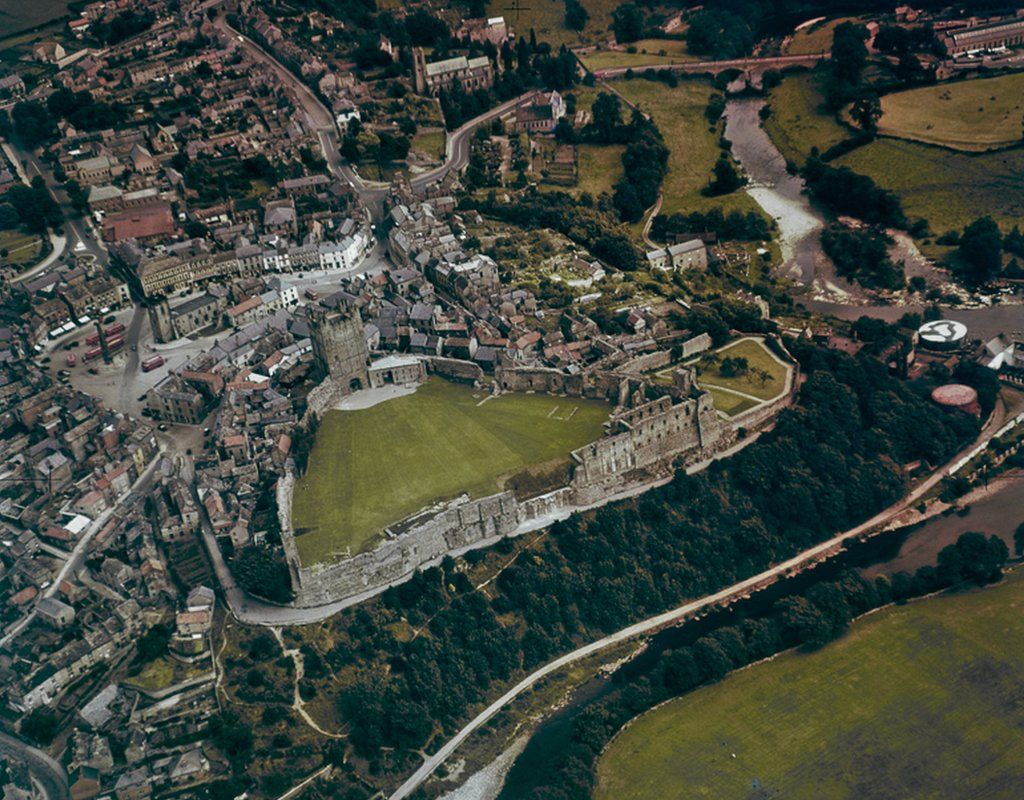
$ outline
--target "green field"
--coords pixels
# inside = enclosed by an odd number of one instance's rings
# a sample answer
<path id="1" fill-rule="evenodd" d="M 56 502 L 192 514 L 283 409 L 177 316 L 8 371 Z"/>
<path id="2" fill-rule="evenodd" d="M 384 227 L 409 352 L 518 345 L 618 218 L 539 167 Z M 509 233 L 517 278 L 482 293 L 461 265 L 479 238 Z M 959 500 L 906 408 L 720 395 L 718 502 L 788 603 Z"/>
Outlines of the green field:
<path id="1" fill-rule="evenodd" d="M 795 32 L 786 47 L 785 53 L 789 55 L 796 55 L 813 54 L 830 51 L 833 41 L 834 28 L 843 22 L 857 20 L 852 17 L 843 17 L 838 19 L 826 20 L 814 24 Z"/>
<path id="2" fill-rule="evenodd" d="M 848 166 L 857 172 L 871 177 L 880 185 L 895 192 L 901 199 L 909 219 L 926 218 L 934 234 L 940 234 L 952 229 L 960 229 L 981 216 L 990 215 L 1007 230 L 1024 219 L 1024 148 L 981 154 L 957 153 L 913 142 L 881 138 L 834 161 L 834 165 Z"/>
<path id="3" fill-rule="evenodd" d="M 420 129 L 414 136 L 411 143 L 411 148 L 421 152 L 435 159 L 443 159 L 445 148 L 445 133 L 443 129 Z"/>
<path id="4" fill-rule="evenodd" d="M 742 191 L 719 197 L 705 197 L 699 193 L 709 182 L 720 151 L 718 144 L 721 124 L 712 127 L 705 118 L 705 110 L 714 87 L 706 80 L 683 80 L 673 89 L 660 82 L 641 79 L 614 81 L 613 87 L 652 116 L 670 150 L 669 169 L 663 184 L 664 202 L 660 213 L 666 215 L 678 212 L 687 213 L 721 207 L 726 213 L 733 210 L 745 212 L 759 210 L 755 201 Z M 624 109 L 624 116 L 628 118 L 629 109 Z"/>
<path id="5" fill-rule="evenodd" d="M 466 492 L 476 498 L 498 491 L 505 479 L 534 466 L 563 463 L 571 451 L 600 437 L 611 408 L 603 402 L 535 394 L 505 394 L 493 399 L 485 392 L 433 378 L 412 394 L 357 411 L 328 410 L 323 419 L 306 473 L 297 483 L 294 496 L 293 521 L 300 557 L 304 563 L 327 562 L 368 549 L 380 538 L 383 528 L 434 503 Z"/>
<path id="6" fill-rule="evenodd" d="M 624 171 L 621 159 L 625 145 L 602 145 L 582 144 L 577 146 L 578 160 L 578 192 L 590 192 L 595 198 L 603 192 L 612 192 L 614 186 L 622 177 Z"/>
<path id="7" fill-rule="evenodd" d="M 23 267 L 33 265 L 38 261 L 43 241 L 36 236 L 26 234 L 16 230 L 0 231 L 0 251 L 7 251 L 0 261 L 4 265 Z"/>
<path id="8" fill-rule="evenodd" d="M 1024 72 L 991 78 L 940 84 L 887 95 L 882 98 L 883 115 L 878 123 L 880 133 L 968 151 L 982 151 L 1020 142 L 1024 112 Z"/>
<path id="9" fill-rule="evenodd" d="M 688 52 L 685 41 L 673 39 L 643 39 L 635 42 L 629 46 L 636 51 L 631 53 L 623 50 L 597 50 L 582 56 L 581 60 L 590 71 L 613 68 L 654 66 L 696 60 Z"/>
<path id="10" fill-rule="evenodd" d="M 994 588 L 884 610 L 855 624 L 844 638 L 813 654 L 792 652 L 732 675 L 721 682 L 666 704 L 638 719 L 614 741 L 599 762 L 597 800 L 812 798 L 816 800 L 953 800 L 1019 798 L 1024 777 L 1024 576 L 1016 574 Z"/>
<path id="11" fill-rule="evenodd" d="M 700 385 L 739 392 L 763 400 L 770 400 L 784 391 L 788 369 L 759 340 L 747 338 L 728 345 L 712 354 L 706 355 L 697 361 L 698 378 Z M 721 373 L 722 361 L 727 358 L 746 358 L 749 369 L 744 373 L 727 377 Z M 729 413 L 739 413 L 734 410 L 730 412 L 725 409 L 719 409 Z"/>
<path id="12" fill-rule="evenodd" d="M 565 9 L 564 0 L 522 0 L 517 4 L 507 0 L 489 0 L 487 6 L 487 17 L 503 16 L 514 30 L 516 37 L 522 36 L 529 38 L 531 29 L 535 31 L 538 40 L 550 43 L 556 47 L 562 44 L 569 46 L 598 41 L 607 38 L 612 13 L 618 4 L 616 0 L 584 0 L 583 4 L 589 15 L 588 23 L 582 34 L 564 27 Z M 518 4 L 519 11 L 514 10 Z"/>
<path id="13" fill-rule="evenodd" d="M 824 100 L 820 87 L 820 76 L 813 72 L 803 72 L 786 76 L 779 86 L 771 90 L 768 101 L 772 114 L 764 123 L 765 130 L 786 159 L 801 165 L 815 146 L 821 152 L 849 137 L 849 132 L 824 107 Z"/>

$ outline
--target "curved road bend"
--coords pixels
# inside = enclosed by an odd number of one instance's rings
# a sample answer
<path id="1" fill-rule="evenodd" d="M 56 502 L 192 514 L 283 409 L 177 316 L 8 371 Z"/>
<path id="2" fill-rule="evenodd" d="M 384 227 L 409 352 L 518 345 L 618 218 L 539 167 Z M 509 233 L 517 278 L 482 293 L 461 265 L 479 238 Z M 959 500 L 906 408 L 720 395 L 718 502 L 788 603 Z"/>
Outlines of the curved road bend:
<path id="1" fill-rule="evenodd" d="M 310 122 L 316 129 L 318 139 L 330 172 L 350 185 L 371 213 L 374 220 L 379 221 L 383 218 L 383 200 L 389 190 L 389 186 L 367 183 L 340 156 L 336 127 L 333 115 L 307 85 L 258 44 L 229 25 L 224 15 L 219 15 L 213 23 L 226 34 L 237 39 L 250 56 L 268 65 L 278 76 L 281 81 L 291 86 Z M 537 92 L 531 91 L 491 109 L 466 123 L 446 137 L 446 163 L 427 172 L 412 177 L 410 181 L 414 189 L 419 190 L 441 180 L 453 170 L 461 170 L 468 164 L 470 135 L 475 128 L 533 99 Z"/>
<path id="2" fill-rule="evenodd" d="M 29 766 L 29 770 L 36 783 L 42 788 L 45 794 L 45 800 L 70 800 L 67 775 L 63 767 L 46 753 L 10 735 L 0 732 L 0 754 L 27 762 Z"/>
<path id="3" fill-rule="evenodd" d="M 941 480 L 963 455 L 988 442 L 1005 420 L 1005 410 L 1001 403 L 990 418 L 977 440 L 899 501 L 863 523 L 754 576 L 717 592 L 632 625 L 571 652 L 543 666 L 523 679 L 481 712 L 432 756 L 404 783 L 391 795 L 390 800 L 402 800 L 414 791 L 472 734 L 517 697 L 543 678 L 564 667 L 614 645 L 643 634 L 648 634 L 702 610 L 730 601 L 736 600 L 760 587 L 785 575 L 805 568 L 848 539 L 855 538 L 888 521 L 913 505 Z"/>

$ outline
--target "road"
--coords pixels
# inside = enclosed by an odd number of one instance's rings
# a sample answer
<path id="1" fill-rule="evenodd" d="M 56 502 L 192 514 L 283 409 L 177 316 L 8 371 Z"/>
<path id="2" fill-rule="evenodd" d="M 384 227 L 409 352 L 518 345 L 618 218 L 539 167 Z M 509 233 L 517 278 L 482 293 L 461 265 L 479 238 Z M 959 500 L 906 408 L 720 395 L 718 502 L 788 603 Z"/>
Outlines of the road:
<path id="1" fill-rule="evenodd" d="M 1000 404 L 984 427 L 979 438 L 941 469 L 935 472 L 902 499 L 865 522 L 760 573 L 717 592 L 629 626 L 617 632 L 577 649 L 550 662 L 527 676 L 482 711 L 433 755 L 426 759 L 421 767 L 391 795 L 390 800 L 402 800 L 412 793 L 471 735 L 517 697 L 539 681 L 566 666 L 620 643 L 676 623 L 701 611 L 737 600 L 784 576 L 798 572 L 826 557 L 847 540 L 856 538 L 886 523 L 912 506 L 945 477 L 962 456 L 980 444 L 987 444 L 1005 420 L 1005 411 Z"/>
<path id="2" fill-rule="evenodd" d="M 10 735 L 0 732 L 0 754 L 28 763 L 30 773 L 45 795 L 45 800 L 69 800 L 70 796 L 66 772 L 55 760 L 42 751 Z"/>
<path id="3" fill-rule="evenodd" d="M 125 498 L 122 497 L 98 517 L 90 523 L 89 527 L 75 545 L 69 556 L 62 566 L 57 575 L 42 593 L 41 597 L 52 597 L 58 592 L 60 584 L 66 577 L 79 571 L 84 563 L 90 541 L 106 524 Z M 154 478 L 159 461 L 159 456 L 154 458 L 132 486 L 131 493 L 148 494 L 153 486 Z M 36 616 L 34 608 L 17 622 L 10 626 L 0 642 L 0 647 L 5 647 L 23 630 L 29 625 Z"/>
<path id="4" fill-rule="evenodd" d="M 594 76 L 599 79 L 621 76 L 627 73 L 639 74 L 648 69 L 663 70 L 695 74 L 716 73 L 734 69 L 745 71 L 753 70 L 779 69 L 795 66 L 813 66 L 819 62 L 828 58 L 828 53 L 816 53 L 814 54 L 762 57 L 727 60 L 715 60 L 667 63 L 658 63 L 646 65 L 600 69 L 593 71 Z"/>
<path id="5" fill-rule="evenodd" d="M 384 201 L 390 190 L 389 185 L 365 181 L 340 155 L 337 129 L 333 115 L 308 86 L 257 43 L 230 26 L 223 13 L 213 22 L 221 31 L 237 40 L 248 55 L 270 67 L 283 84 L 289 85 L 316 133 L 330 173 L 349 184 L 371 214 L 371 221 L 380 222 L 384 217 Z M 446 137 L 446 162 L 439 167 L 409 178 L 414 191 L 421 192 L 431 185 L 444 179 L 450 172 L 463 170 L 468 163 L 471 135 L 475 128 L 532 99 L 537 92 L 531 91 L 491 109 L 466 123 Z"/>
<path id="6" fill-rule="evenodd" d="M 9 144 L 5 148 L 23 180 L 29 184 L 36 175 L 43 178 L 51 195 L 61 208 L 64 218 L 64 236 L 50 237 L 55 247 L 52 253 L 35 265 L 14 278 L 12 282 L 22 282 L 46 270 L 53 264 L 64 259 L 69 253 L 77 256 L 90 255 L 102 266 L 108 265 L 108 254 L 98 237 L 89 227 L 88 223 L 73 210 L 65 193 L 49 168 L 34 151 L 28 151 Z"/>

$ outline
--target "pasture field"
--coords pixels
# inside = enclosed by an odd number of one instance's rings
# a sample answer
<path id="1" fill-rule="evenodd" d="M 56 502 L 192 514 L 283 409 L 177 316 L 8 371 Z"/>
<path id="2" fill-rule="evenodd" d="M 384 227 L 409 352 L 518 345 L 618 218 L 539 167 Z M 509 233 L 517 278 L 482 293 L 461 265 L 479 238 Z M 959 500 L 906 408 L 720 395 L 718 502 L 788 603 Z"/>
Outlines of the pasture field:
<path id="1" fill-rule="evenodd" d="M 603 145 L 582 144 L 577 146 L 578 160 L 578 183 L 575 191 L 592 193 L 594 199 L 603 192 L 611 193 L 615 184 L 621 179 L 624 171 L 621 159 L 625 145 Z"/>
<path id="2" fill-rule="evenodd" d="M 883 115 L 878 123 L 879 133 L 967 151 L 983 151 L 1020 142 L 1024 112 L 1024 72 L 996 77 L 939 84 L 886 95 L 881 100 Z"/>
<path id="3" fill-rule="evenodd" d="M 678 213 L 703 212 L 720 207 L 727 213 L 733 210 L 745 212 L 760 210 L 755 201 L 742 191 L 718 197 L 705 197 L 700 192 L 712 179 L 712 171 L 720 153 L 718 144 L 722 123 L 710 126 L 704 112 L 715 87 L 707 80 L 681 80 L 674 89 L 660 82 L 642 79 L 616 80 L 612 85 L 620 94 L 652 116 L 670 150 L 669 169 L 662 186 L 664 199 L 660 214 L 667 215 Z M 628 119 L 629 109 L 624 107 L 623 116 Z"/>
<path id="4" fill-rule="evenodd" d="M 814 653 L 789 652 L 666 704 L 637 719 L 612 742 L 598 764 L 597 800 L 666 800 L 700 798 L 726 800 L 785 797 L 824 800 L 956 800 L 1017 797 L 1024 782 L 1024 628 L 1024 575 L 1016 574 L 993 588 L 888 608 L 857 622 L 843 638 Z"/>
<path id="5" fill-rule="evenodd" d="M 803 72 L 786 76 L 780 85 L 771 90 L 768 103 L 773 114 L 764 122 L 764 129 L 787 160 L 800 164 L 810 155 L 812 148 L 816 147 L 822 152 L 848 138 L 850 134 L 824 106 L 824 98 L 820 86 L 820 76 L 814 72 Z"/>
<path id="6" fill-rule="evenodd" d="M 780 394 L 785 388 L 788 369 L 758 339 L 745 338 L 725 346 L 711 354 L 706 354 L 696 362 L 699 383 L 703 386 L 729 390 L 752 396 L 761 400 L 769 400 Z M 722 362 L 729 358 L 745 358 L 749 369 L 739 374 L 728 376 L 722 374 Z"/>
<path id="7" fill-rule="evenodd" d="M 801 55 L 814 54 L 829 51 L 832 45 L 834 30 L 840 23 L 857 20 L 853 17 L 842 17 L 830 20 L 824 20 L 794 32 L 785 49 L 786 55 Z"/>
<path id="8" fill-rule="evenodd" d="M 618 4 L 616 0 L 586 0 L 583 4 L 590 16 L 584 31 L 578 33 L 564 27 L 565 9 L 564 0 L 524 0 L 520 3 L 514 3 L 509 0 L 488 0 L 487 17 L 503 16 L 514 30 L 516 37 L 523 36 L 528 38 L 531 28 L 535 31 L 538 40 L 550 43 L 556 48 L 561 45 L 574 46 L 582 43 L 598 41 L 607 38 L 613 12 Z M 516 5 L 521 5 L 521 11 L 514 10 Z"/>
<path id="9" fill-rule="evenodd" d="M 358 411 L 330 410 L 324 415 L 306 473 L 296 484 L 293 503 L 293 525 L 297 533 L 296 542 L 303 564 L 326 562 L 371 548 L 380 538 L 384 527 L 437 502 L 466 493 L 477 498 L 499 491 L 505 479 L 532 467 L 549 467 L 566 461 L 570 452 L 600 437 L 611 408 L 599 401 L 534 394 L 505 394 L 497 397 L 434 377 L 413 393 Z"/>
<path id="10" fill-rule="evenodd" d="M 846 166 L 875 180 L 881 186 L 896 192 L 909 219 L 926 218 L 934 235 L 938 235 L 952 229 L 960 229 L 981 216 L 990 215 L 1007 231 L 1024 217 L 1024 148 L 980 154 L 958 153 L 904 140 L 878 139 L 837 159 L 833 166 Z"/>
<path id="11" fill-rule="evenodd" d="M 685 41 L 676 39 L 641 39 L 629 45 L 636 51 L 631 53 L 624 50 L 598 50 L 581 56 L 581 61 L 591 71 L 614 68 L 657 66 L 661 64 L 677 63 L 696 60 L 688 51 Z"/>

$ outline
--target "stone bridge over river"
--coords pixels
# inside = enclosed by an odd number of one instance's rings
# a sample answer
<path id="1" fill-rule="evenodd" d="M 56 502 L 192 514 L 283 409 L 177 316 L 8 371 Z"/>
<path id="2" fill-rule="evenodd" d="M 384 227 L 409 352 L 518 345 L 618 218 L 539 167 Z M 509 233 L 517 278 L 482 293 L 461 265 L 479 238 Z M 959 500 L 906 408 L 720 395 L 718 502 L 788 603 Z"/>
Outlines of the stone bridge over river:
<path id="1" fill-rule="evenodd" d="M 731 70 L 738 70 L 749 76 L 761 75 L 770 68 L 780 70 L 789 67 L 812 67 L 829 57 L 827 53 L 821 53 L 764 57 L 755 57 L 727 60 L 678 62 L 674 63 L 655 63 L 644 65 L 599 69 L 594 71 L 595 78 L 605 79 L 623 76 L 628 73 L 639 74 L 648 69 L 663 70 L 667 69 L 676 72 L 690 74 L 707 74 L 716 75 Z"/>

